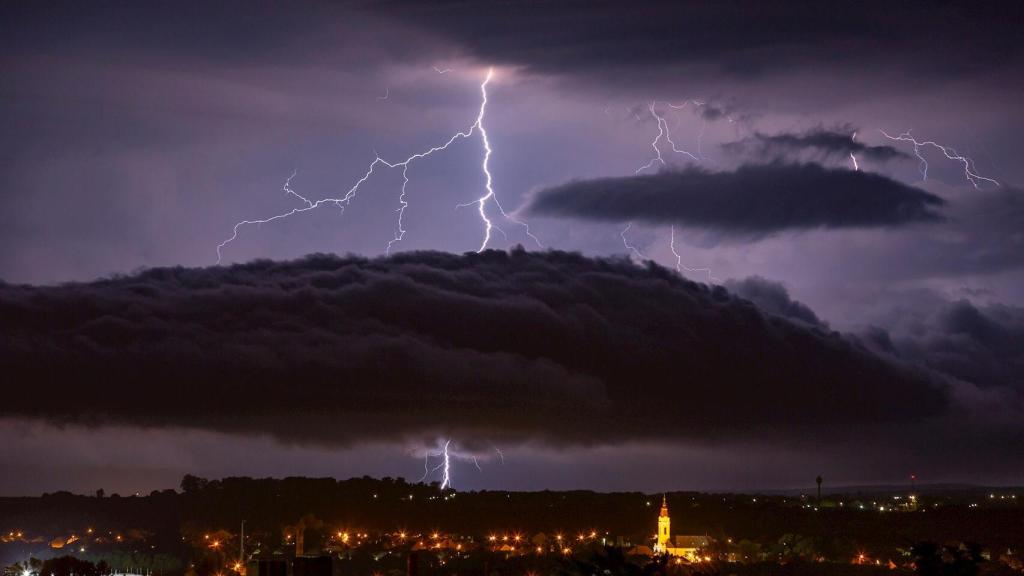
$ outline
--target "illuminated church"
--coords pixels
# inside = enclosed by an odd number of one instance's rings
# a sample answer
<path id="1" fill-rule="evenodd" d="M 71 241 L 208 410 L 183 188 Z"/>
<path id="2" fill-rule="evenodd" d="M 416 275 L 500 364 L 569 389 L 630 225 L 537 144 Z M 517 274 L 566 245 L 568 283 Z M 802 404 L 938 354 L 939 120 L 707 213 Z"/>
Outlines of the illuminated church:
<path id="1" fill-rule="evenodd" d="M 657 554 L 667 554 L 671 556 L 684 558 L 692 562 L 696 562 L 702 559 L 699 553 L 708 546 L 708 540 L 706 536 L 692 535 L 678 535 L 672 538 L 670 527 L 670 520 L 666 498 L 663 494 L 663 500 L 658 519 L 658 527 L 656 543 L 653 550 Z"/>

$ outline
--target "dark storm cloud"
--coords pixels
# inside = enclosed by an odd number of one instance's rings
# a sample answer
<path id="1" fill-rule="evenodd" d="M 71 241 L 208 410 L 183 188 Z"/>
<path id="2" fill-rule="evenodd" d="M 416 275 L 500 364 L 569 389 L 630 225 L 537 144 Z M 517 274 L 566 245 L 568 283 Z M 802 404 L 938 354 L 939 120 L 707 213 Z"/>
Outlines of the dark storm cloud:
<path id="1" fill-rule="evenodd" d="M 934 418 L 952 410 L 945 386 L 934 375 L 889 362 L 835 333 L 768 314 L 723 289 L 694 284 L 656 265 L 641 269 L 622 259 L 591 259 L 563 252 L 527 253 L 520 250 L 460 256 L 433 252 L 409 253 L 387 259 L 317 256 L 290 262 L 259 261 L 225 268 L 161 268 L 108 280 L 51 287 L 1 286 L 0 313 L 6 324 L 0 338 L 0 367 L 9 383 L 0 415 L 92 424 L 188 426 L 233 432 L 264 432 L 286 440 L 345 442 L 441 431 L 509 438 L 541 437 L 554 442 L 612 442 L 633 439 L 788 437 L 813 427 L 823 434 L 853 425 Z"/>
<path id="2" fill-rule="evenodd" d="M 867 332 L 866 339 L 879 349 L 943 372 L 983 388 L 1009 388 L 1023 395 L 1019 399 L 1024 399 L 1024 308 L 998 304 L 979 306 L 967 300 L 945 302 L 936 307 L 915 311 L 895 309 L 891 315 L 899 320 L 889 329 L 874 327 Z"/>
<path id="3" fill-rule="evenodd" d="M 848 127 L 844 129 L 831 129 L 817 128 L 801 133 L 762 134 L 756 131 L 753 136 L 721 145 L 723 149 L 734 154 L 753 157 L 763 160 L 773 160 L 793 157 L 805 152 L 820 159 L 833 159 L 839 157 L 845 160 L 851 154 L 855 154 L 858 158 L 881 162 L 908 157 L 908 155 L 889 145 L 872 146 L 856 141 L 853 137 L 855 130 Z"/>
<path id="4" fill-rule="evenodd" d="M 737 295 L 753 302 L 765 312 L 793 320 L 798 320 L 812 326 L 828 328 L 828 324 L 818 318 L 814 311 L 804 304 L 791 298 L 783 284 L 758 276 L 754 276 L 738 280 L 730 280 L 725 283 L 726 288 Z"/>
<path id="5" fill-rule="evenodd" d="M 600 76 L 610 80 L 612 75 L 686 67 L 709 68 L 713 73 L 748 78 L 799 67 L 835 70 L 846 67 L 862 70 L 896 69 L 907 75 L 945 77 L 1002 65 L 1019 56 L 1021 7 L 1015 3 L 976 3 L 880 2 L 805 2 L 763 3 L 755 0 L 711 3 L 685 2 L 649 2 L 634 4 L 611 1 L 531 2 L 533 3 L 451 1 L 422 3 L 400 1 L 369 4 L 409 23 L 421 26 L 464 45 L 481 59 L 525 66 L 535 71 Z"/>
<path id="6" fill-rule="evenodd" d="M 863 341 L 875 350 L 954 377 L 983 389 L 1004 389 L 1024 407 L 1024 308 L 1001 304 L 979 306 L 965 299 L 949 301 L 934 293 L 926 291 L 910 298 L 911 305 L 893 305 L 887 314 L 889 322 L 888 327 L 871 326 L 858 330 L 852 338 Z M 783 284 L 756 276 L 726 282 L 725 286 L 734 294 L 752 301 L 765 312 L 820 328 L 829 327 L 808 306 L 792 298 Z"/>
<path id="7" fill-rule="evenodd" d="M 526 209 L 530 214 L 607 221 L 637 220 L 656 224 L 677 223 L 719 231 L 725 234 L 755 238 L 780 231 L 819 228 L 896 227 L 918 222 L 932 222 L 942 219 L 935 210 L 946 203 L 939 197 L 877 174 L 843 169 L 828 169 L 816 164 L 745 165 L 732 172 L 710 172 L 697 168 L 647 175 L 575 181 L 542 190 L 535 194 Z"/>

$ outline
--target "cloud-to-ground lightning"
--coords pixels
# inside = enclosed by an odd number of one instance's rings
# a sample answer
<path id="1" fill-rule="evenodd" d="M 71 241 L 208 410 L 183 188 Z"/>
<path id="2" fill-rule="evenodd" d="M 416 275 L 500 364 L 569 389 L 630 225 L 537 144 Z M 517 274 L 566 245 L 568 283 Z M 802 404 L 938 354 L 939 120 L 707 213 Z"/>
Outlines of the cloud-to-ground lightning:
<path id="1" fill-rule="evenodd" d="M 528 224 L 506 213 L 495 192 L 489 162 L 493 152 L 484 123 L 488 98 L 487 87 L 493 76 L 493 69 L 489 69 L 481 86 L 481 104 L 474 122 L 468 129 L 457 132 L 442 144 L 412 155 L 401 161 L 391 162 L 383 159 L 377 153 L 365 173 L 341 197 L 320 199 L 312 201 L 294 192 L 290 186 L 294 173 L 288 179 L 284 187 L 285 192 L 301 200 L 306 205 L 264 219 L 240 221 L 234 225 L 232 235 L 217 246 L 217 263 L 222 262 L 222 249 L 237 238 L 240 229 L 247 225 L 261 225 L 315 209 L 323 205 L 334 205 L 344 211 L 358 193 L 360 186 L 369 180 L 378 166 L 402 169 L 403 183 L 401 188 L 395 236 L 388 243 L 386 249 L 389 254 L 394 244 L 402 240 L 406 232 L 403 225 L 404 213 L 409 204 L 406 199 L 409 166 L 414 162 L 446 149 L 457 140 L 469 138 L 479 131 L 484 149 L 484 156 L 481 167 L 485 177 L 485 193 L 474 201 L 459 206 L 477 205 L 479 214 L 484 225 L 484 236 L 478 252 L 482 252 L 490 241 L 492 229 L 498 229 L 487 213 L 488 204 L 493 204 L 498 210 L 502 217 L 524 228 L 526 235 L 542 248 L 541 242 L 530 230 Z"/>
<path id="2" fill-rule="evenodd" d="M 1000 187 L 1000 183 L 993 179 L 979 175 L 973 171 L 974 163 L 970 158 L 961 155 L 952 147 L 941 145 L 931 140 L 921 141 L 912 136 L 910 129 L 897 136 L 892 136 L 882 129 L 878 131 L 885 137 L 894 141 L 910 142 L 913 146 L 914 153 L 920 162 L 920 172 L 922 176 L 922 181 L 926 181 L 928 174 L 928 161 L 920 154 L 920 148 L 927 146 L 933 147 L 941 151 L 946 158 L 963 163 L 965 177 L 975 188 L 979 188 L 979 181 L 986 181 Z"/>
<path id="3" fill-rule="evenodd" d="M 451 440 L 447 439 L 442 446 L 440 452 L 433 454 L 429 452 L 425 452 L 424 459 L 424 474 L 419 481 L 424 482 L 432 473 L 443 469 L 442 478 L 442 483 L 440 487 L 442 490 L 451 486 L 451 464 L 450 460 L 449 447 Z M 437 457 L 441 457 L 441 463 L 433 468 L 429 468 L 429 460 L 431 456 Z"/>
<path id="4" fill-rule="evenodd" d="M 424 473 L 419 482 L 424 482 L 437 472 L 441 473 L 440 489 L 454 488 L 453 483 L 454 461 L 470 461 L 478 471 L 483 472 L 480 460 L 490 460 L 486 455 L 460 450 L 457 446 L 453 446 L 450 438 L 439 442 L 435 451 L 428 449 L 424 450 Z M 495 446 L 494 450 L 503 465 L 504 463 L 504 454 Z M 438 459 L 437 465 L 431 466 L 431 459 Z"/>

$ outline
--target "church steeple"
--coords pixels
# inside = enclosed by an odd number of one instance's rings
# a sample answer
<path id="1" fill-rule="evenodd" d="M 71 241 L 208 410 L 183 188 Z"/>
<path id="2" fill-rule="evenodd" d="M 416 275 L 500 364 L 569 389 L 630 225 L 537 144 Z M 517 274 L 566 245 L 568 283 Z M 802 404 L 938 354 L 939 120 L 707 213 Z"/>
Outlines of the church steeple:
<path id="1" fill-rule="evenodd" d="M 661 554 L 667 553 L 670 542 L 670 520 L 667 503 L 667 499 L 665 494 L 663 494 L 663 500 L 658 519 L 658 526 L 657 541 L 655 547 L 655 552 Z"/>

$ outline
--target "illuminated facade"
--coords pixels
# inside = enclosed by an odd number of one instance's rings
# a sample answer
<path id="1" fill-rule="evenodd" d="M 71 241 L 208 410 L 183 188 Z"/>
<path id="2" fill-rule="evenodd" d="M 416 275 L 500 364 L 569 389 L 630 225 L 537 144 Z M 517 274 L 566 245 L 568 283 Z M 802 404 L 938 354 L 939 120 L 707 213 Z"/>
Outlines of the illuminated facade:
<path id="1" fill-rule="evenodd" d="M 700 552 L 708 546 L 707 536 L 690 535 L 671 537 L 671 523 L 665 496 L 663 494 L 663 500 L 658 519 L 657 525 L 658 529 L 656 543 L 653 550 L 657 554 L 667 554 L 671 556 L 684 558 L 692 562 L 696 562 L 701 560 Z"/>
<path id="2" fill-rule="evenodd" d="M 662 554 L 666 553 L 670 544 L 670 518 L 668 512 L 666 497 L 663 494 L 663 500 L 658 519 L 658 524 L 657 541 L 653 550 L 658 554 Z"/>

